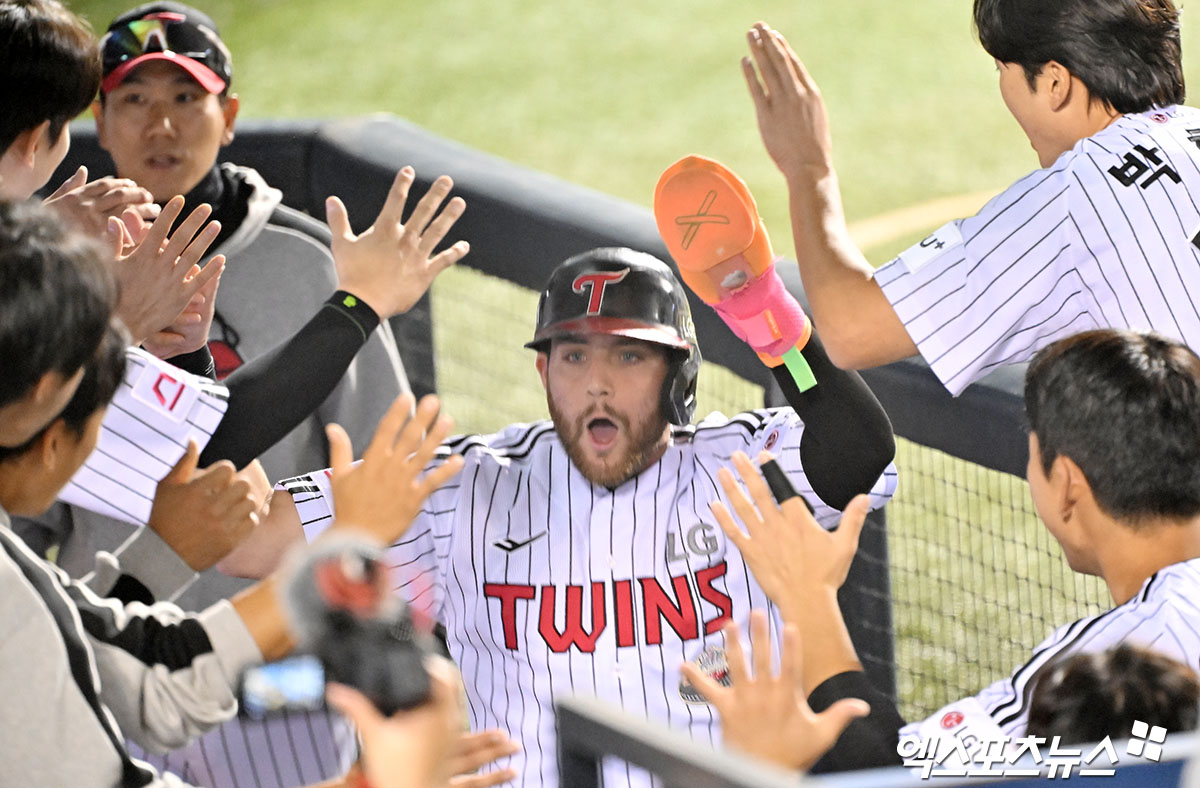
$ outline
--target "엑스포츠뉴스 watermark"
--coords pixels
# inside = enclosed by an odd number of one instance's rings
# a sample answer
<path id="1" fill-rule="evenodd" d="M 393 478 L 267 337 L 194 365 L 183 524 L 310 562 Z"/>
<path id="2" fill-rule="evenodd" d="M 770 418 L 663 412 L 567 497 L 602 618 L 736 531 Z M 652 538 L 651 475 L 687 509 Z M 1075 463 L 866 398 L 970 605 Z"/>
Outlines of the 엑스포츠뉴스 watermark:
<path id="1" fill-rule="evenodd" d="M 896 748 L 906 767 L 919 769 L 921 778 L 942 777 L 998 777 L 1056 778 L 1113 776 L 1121 760 L 1110 736 L 1097 744 L 1082 746 L 1063 745 L 1059 736 L 1048 738 L 1033 736 L 982 739 L 949 735 L 924 739 L 914 738 L 901 739 Z M 1165 728 L 1137 721 L 1133 724 L 1131 737 L 1125 744 L 1126 763 L 1134 760 L 1156 762 L 1160 760 L 1167 732 Z"/>

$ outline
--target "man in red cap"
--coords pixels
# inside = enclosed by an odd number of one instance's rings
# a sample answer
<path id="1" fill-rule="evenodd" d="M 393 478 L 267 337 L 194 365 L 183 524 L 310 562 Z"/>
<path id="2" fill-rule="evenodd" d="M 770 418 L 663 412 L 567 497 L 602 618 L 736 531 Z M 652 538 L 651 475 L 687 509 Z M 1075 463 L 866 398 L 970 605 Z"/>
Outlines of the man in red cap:
<path id="1" fill-rule="evenodd" d="M 240 100 L 231 90 L 232 58 L 210 17 L 180 3 L 162 2 L 136 7 L 113 20 L 101 42 L 103 77 L 95 114 L 100 145 L 111 154 L 118 173 L 146 188 L 160 204 L 181 193 L 189 205 L 210 203 L 221 230 L 209 252 L 226 255 L 227 266 L 218 295 L 210 345 L 220 378 L 294 334 L 308 314 L 318 307 L 335 280 L 327 226 L 280 204 L 282 196 L 251 169 L 217 161 L 220 149 L 232 141 Z M 389 404 L 407 385 L 393 336 L 385 323 L 378 329 L 330 399 L 313 416 L 260 458 L 270 477 L 281 478 L 309 468 L 326 453 L 322 426 L 335 421 L 347 427 L 356 448 L 360 450 Z"/>
<path id="2" fill-rule="evenodd" d="M 328 226 L 280 204 L 283 196 L 252 169 L 216 161 L 221 148 L 232 141 L 240 101 L 232 89 L 232 58 L 211 17 L 180 3 L 163 2 L 139 6 L 114 19 L 101 41 L 102 81 L 94 111 L 100 143 L 111 155 L 117 172 L 148 190 L 159 204 L 183 194 L 189 207 L 209 203 L 221 228 L 208 253 L 227 257 L 209 341 L 219 378 L 267 352 L 296 333 L 337 287 Z M 336 741 L 353 735 L 322 713 L 258 723 L 233 721 L 201 742 L 158 763 L 198 784 L 288 786 L 334 777 L 344 771 Z M 330 397 L 316 411 L 260 458 L 269 478 L 280 479 L 324 464 L 327 454 L 324 426 L 335 422 L 347 428 L 356 452 L 361 452 L 390 403 L 408 386 L 393 337 L 386 321 L 373 332 Z M 132 527 L 72 506 L 68 517 L 73 527 L 59 554 L 67 571 L 84 571 L 92 554 L 124 540 Z M 246 585 L 210 570 L 178 600 L 184 608 L 201 609 Z M 47 518 L 68 522 L 64 507 L 59 505 Z M 67 530 L 49 522 L 54 531 Z"/>

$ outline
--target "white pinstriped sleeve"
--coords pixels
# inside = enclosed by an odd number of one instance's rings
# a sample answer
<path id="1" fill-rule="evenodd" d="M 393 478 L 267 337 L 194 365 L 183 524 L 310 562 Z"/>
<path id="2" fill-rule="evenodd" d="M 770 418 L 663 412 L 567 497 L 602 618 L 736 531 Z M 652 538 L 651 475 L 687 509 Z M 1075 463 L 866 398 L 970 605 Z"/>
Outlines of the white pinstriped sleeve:
<path id="1" fill-rule="evenodd" d="M 1078 242 L 1077 228 L 1071 218 L 1074 179 L 1066 165 L 1032 173 L 989 202 L 976 216 L 948 223 L 876 271 L 875 278 L 926 361 L 949 391 L 955 396 L 994 367 L 1028 360 L 1038 348 L 1058 337 L 1097 326 L 1093 317 L 1100 309 L 1074 265 L 1070 247 Z"/>
<path id="2" fill-rule="evenodd" d="M 388 546 L 386 556 L 396 591 L 424 613 L 438 621 L 444 596 L 443 564 L 448 558 L 448 542 L 461 482 L 456 478 L 436 490 L 425 502 L 412 524 L 396 543 Z M 333 523 L 336 516 L 330 471 L 326 469 L 278 482 L 275 487 L 290 494 L 295 504 L 306 541 L 310 543 Z M 444 447 L 439 450 L 440 457 L 448 456 L 449 451 Z"/>
<path id="3" fill-rule="evenodd" d="M 137 348 L 126 350 L 127 364 L 126 373 L 104 417 L 97 447 L 59 495 L 60 500 L 127 522 L 144 526 L 148 521 L 157 484 L 182 457 L 190 440 L 195 440 L 202 451 L 224 415 L 228 405 L 228 391 L 224 386 L 188 373 Z"/>

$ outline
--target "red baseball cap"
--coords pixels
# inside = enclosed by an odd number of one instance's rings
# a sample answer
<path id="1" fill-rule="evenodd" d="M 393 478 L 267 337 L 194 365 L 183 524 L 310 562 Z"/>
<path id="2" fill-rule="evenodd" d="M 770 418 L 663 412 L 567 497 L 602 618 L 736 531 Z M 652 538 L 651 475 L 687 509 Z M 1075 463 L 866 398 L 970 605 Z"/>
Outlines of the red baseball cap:
<path id="1" fill-rule="evenodd" d="M 185 71 L 210 93 L 221 93 L 228 89 L 232 76 L 232 59 L 228 49 L 219 36 L 215 23 L 202 12 L 179 3 L 159 2 L 136 7 L 114 20 L 101 40 L 102 74 L 101 93 L 107 93 L 118 86 L 139 65 L 154 60 L 162 60 L 173 63 Z"/>

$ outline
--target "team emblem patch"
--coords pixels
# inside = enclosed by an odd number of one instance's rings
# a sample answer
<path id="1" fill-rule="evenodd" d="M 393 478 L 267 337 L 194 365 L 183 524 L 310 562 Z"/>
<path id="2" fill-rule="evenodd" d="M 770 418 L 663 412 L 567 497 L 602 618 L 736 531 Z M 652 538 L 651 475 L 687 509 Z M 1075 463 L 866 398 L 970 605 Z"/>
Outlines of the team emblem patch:
<path id="1" fill-rule="evenodd" d="M 131 390 L 132 397 L 148 407 L 150 411 L 142 415 L 154 414 L 176 424 L 184 423 L 200 395 L 199 389 L 189 385 L 185 374 L 176 370 L 168 371 L 153 364 L 147 364 L 139 374 Z"/>
<path id="2" fill-rule="evenodd" d="M 723 648 L 716 645 L 708 645 L 692 663 L 720 685 L 728 687 L 732 683 L 729 675 L 727 659 Z M 689 682 L 685 678 L 681 678 L 679 685 L 679 693 L 683 700 L 692 704 L 707 705 L 707 701 L 701 693 Z"/>
<path id="3" fill-rule="evenodd" d="M 1158 112 L 1150 115 L 1150 118 L 1155 122 L 1161 124 L 1167 123 L 1170 119 L 1170 117 L 1164 113 Z"/>
<path id="4" fill-rule="evenodd" d="M 768 436 L 764 445 L 764 450 L 770 451 L 777 443 L 779 436 L 779 430 L 773 430 Z"/>
<path id="5" fill-rule="evenodd" d="M 964 722 L 965 718 L 962 712 L 952 711 L 945 714 L 942 718 L 940 724 L 943 729 L 950 730 L 960 725 Z"/>

